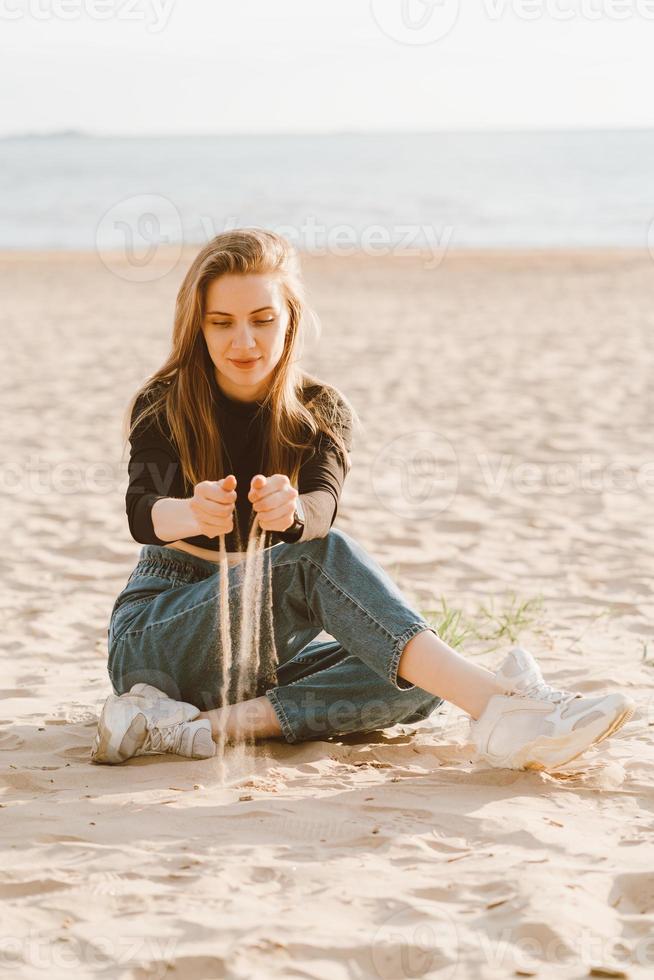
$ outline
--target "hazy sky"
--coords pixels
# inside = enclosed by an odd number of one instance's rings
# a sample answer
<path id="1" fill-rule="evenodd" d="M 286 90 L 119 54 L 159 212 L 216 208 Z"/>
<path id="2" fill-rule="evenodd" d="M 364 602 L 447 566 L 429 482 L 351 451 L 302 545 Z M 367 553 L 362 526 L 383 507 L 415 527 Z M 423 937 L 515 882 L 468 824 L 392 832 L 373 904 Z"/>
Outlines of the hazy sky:
<path id="1" fill-rule="evenodd" d="M 654 126 L 654 0 L 466 0 L 466 9 L 454 0 L 0 0 L 0 133 L 78 128 L 97 133 L 246 132 L 305 132 L 347 130 L 600 126 Z"/>

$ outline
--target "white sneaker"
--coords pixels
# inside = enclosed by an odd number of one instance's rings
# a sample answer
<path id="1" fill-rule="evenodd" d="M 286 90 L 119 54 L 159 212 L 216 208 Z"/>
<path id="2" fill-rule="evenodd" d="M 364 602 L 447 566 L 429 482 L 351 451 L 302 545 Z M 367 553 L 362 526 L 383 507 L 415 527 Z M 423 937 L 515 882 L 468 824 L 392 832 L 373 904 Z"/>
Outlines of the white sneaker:
<path id="1" fill-rule="evenodd" d="M 215 756 L 215 748 L 209 719 L 194 720 L 201 713 L 197 707 L 189 703 L 175 701 L 153 686 L 145 684 L 135 684 L 126 695 L 111 694 L 105 701 L 98 724 L 98 728 L 91 751 L 91 760 L 96 763 L 119 764 L 134 756 L 159 754 L 169 752 L 191 758 L 207 758 Z"/>
<path id="2" fill-rule="evenodd" d="M 621 694 L 611 694 L 598 697 L 584 697 L 581 693 L 555 689 L 545 683 L 540 668 L 532 654 L 517 646 L 507 656 L 496 673 L 496 677 L 505 684 L 509 693 L 491 697 L 482 715 L 470 724 L 470 739 L 475 747 L 477 758 L 499 768 L 524 769 L 554 769 L 572 760 L 622 727 L 634 714 L 635 702 Z"/>

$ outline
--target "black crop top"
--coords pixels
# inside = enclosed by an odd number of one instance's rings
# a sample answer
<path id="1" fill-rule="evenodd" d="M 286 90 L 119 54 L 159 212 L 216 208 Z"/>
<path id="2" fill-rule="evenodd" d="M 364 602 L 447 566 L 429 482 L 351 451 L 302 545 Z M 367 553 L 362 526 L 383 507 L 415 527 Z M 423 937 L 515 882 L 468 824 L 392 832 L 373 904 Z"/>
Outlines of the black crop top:
<path id="1" fill-rule="evenodd" d="M 163 433 L 152 417 L 140 424 L 130 439 L 131 451 L 128 467 L 129 483 L 126 494 L 126 509 L 131 536 L 139 543 L 164 545 L 170 542 L 159 539 L 154 531 L 151 513 L 155 501 L 163 497 L 189 498 L 193 495 L 193 487 L 183 477 L 179 460 L 164 416 L 162 420 Z M 237 551 L 236 526 L 239 530 L 245 547 L 253 509 L 248 497 L 252 477 L 261 472 L 263 421 L 262 413 L 255 418 L 260 402 L 243 402 L 228 397 L 212 377 L 212 388 L 217 420 L 228 462 L 226 474 L 233 473 L 237 480 L 237 498 L 234 512 L 235 530 L 225 536 L 226 551 Z M 346 416 L 341 430 L 348 453 L 346 463 L 332 440 L 321 432 L 318 437 L 317 451 L 302 463 L 298 480 L 298 491 L 305 515 L 304 528 L 298 538 L 299 527 L 281 532 L 268 532 L 273 543 L 303 541 L 326 536 L 335 519 L 342 486 L 351 465 L 349 455 L 352 443 L 352 417 L 343 400 L 338 398 Z M 181 539 L 199 547 L 218 551 L 220 538 L 199 535 Z M 306 383 L 304 389 L 306 401 L 324 389 L 323 385 Z M 142 394 L 135 403 L 131 418 L 131 424 L 146 405 Z"/>

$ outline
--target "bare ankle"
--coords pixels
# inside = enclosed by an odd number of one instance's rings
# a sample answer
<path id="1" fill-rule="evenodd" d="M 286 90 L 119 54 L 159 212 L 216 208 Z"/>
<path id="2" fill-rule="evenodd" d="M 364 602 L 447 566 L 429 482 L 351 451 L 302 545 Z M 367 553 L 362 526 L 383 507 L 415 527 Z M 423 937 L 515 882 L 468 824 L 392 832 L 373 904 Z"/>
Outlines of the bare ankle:
<path id="1" fill-rule="evenodd" d="M 217 742 L 223 739 L 228 742 L 235 742 L 249 739 L 279 737 L 282 733 L 280 725 L 271 703 L 266 696 L 257 698 L 200 713 L 198 717 L 210 719 L 213 740 Z"/>

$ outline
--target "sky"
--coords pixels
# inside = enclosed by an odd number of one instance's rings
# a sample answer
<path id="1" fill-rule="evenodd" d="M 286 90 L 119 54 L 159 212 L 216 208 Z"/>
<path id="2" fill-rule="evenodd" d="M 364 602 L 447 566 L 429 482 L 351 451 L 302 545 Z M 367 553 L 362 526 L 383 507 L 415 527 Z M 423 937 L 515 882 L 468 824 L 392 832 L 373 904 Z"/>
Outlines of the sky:
<path id="1" fill-rule="evenodd" d="M 0 0 L 0 135 L 78 129 L 101 135 L 244 132 L 277 133 L 483 129 L 650 127 L 654 125 L 654 0 L 465 0 L 414 0 Z"/>

